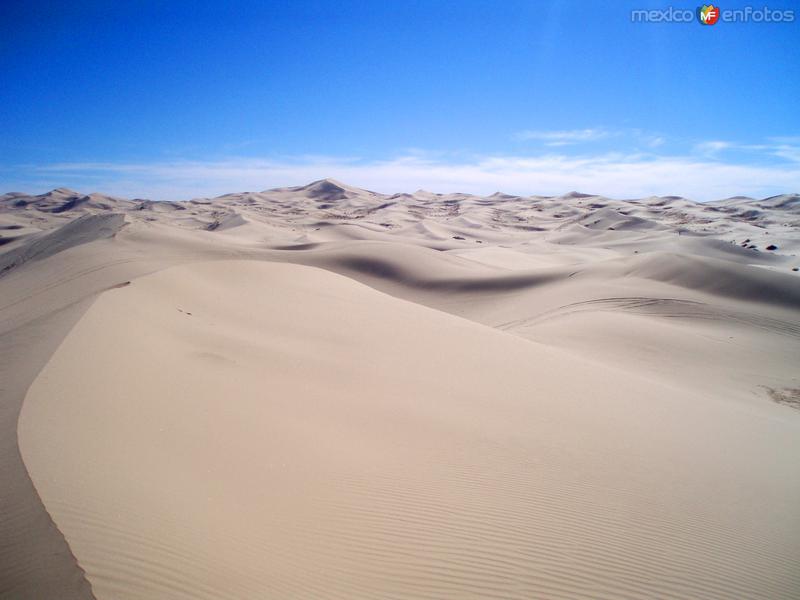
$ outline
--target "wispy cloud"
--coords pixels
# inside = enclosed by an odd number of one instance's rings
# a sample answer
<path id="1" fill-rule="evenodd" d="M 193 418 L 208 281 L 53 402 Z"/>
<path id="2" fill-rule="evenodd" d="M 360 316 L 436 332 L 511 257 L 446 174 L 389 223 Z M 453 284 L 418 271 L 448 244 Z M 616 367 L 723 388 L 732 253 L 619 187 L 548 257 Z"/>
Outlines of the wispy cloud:
<path id="1" fill-rule="evenodd" d="M 719 140 L 712 140 L 700 142 L 694 145 L 694 152 L 707 156 L 714 156 L 721 151 L 734 147 L 735 145 L 731 142 Z"/>
<path id="2" fill-rule="evenodd" d="M 561 130 L 550 131 L 532 130 L 525 130 L 517 132 L 514 137 L 519 140 L 537 140 L 542 142 L 549 146 L 560 146 L 593 141 L 608 137 L 612 134 L 605 129 L 599 128 L 587 128 L 585 129 Z"/>
<path id="3" fill-rule="evenodd" d="M 519 141 L 528 141 L 537 142 L 547 147 L 576 146 L 582 144 L 589 144 L 601 141 L 613 141 L 616 146 L 626 146 L 630 149 L 639 148 L 647 148 L 652 149 L 660 147 L 667 141 L 667 137 L 658 133 L 637 128 L 623 128 L 594 127 L 581 129 L 561 130 L 524 130 L 516 132 L 513 137 Z"/>
<path id="4" fill-rule="evenodd" d="M 762 160 L 767 159 L 772 161 L 776 158 L 795 163 L 800 163 L 800 137 L 789 136 L 768 138 L 765 142 L 756 144 L 731 141 L 706 141 L 695 144 L 693 148 L 693 153 L 709 158 L 718 158 L 722 153 L 746 155 Z"/>
<path id="5" fill-rule="evenodd" d="M 768 138 L 768 141 L 775 144 L 785 145 L 786 144 L 791 145 L 800 146 L 800 136 L 779 136 Z"/>
<path id="6" fill-rule="evenodd" d="M 278 186 L 297 185 L 325 177 L 331 177 L 365 188 L 388 193 L 424 188 L 439 192 L 457 191 L 486 194 L 499 190 L 517 194 L 560 194 L 574 190 L 622 198 L 677 194 L 702 201 L 740 195 L 761 197 L 800 190 L 800 163 L 784 162 L 760 166 L 732 163 L 713 158 L 608 153 L 597 155 L 573 156 L 558 154 L 534 156 L 499 155 L 452 159 L 443 156 L 403 155 L 391 159 L 367 161 L 350 158 L 310 156 L 281 159 L 233 158 L 211 161 L 169 161 L 150 163 L 64 163 L 16 168 L 12 171 L 0 172 L 0 190 L 40 191 L 64 185 L 83 191 L 97 191 L 128 197 L 147 197 L 157 199 L 182 199 L 212 196 L 239 191 L 258 191 Z"/>
<path id="7" fill-rule="evenodd" d="M 770 148 L 771 153 L 775 156 L 783 159 L 797 163 L 800 163 L 800 143 L 796 143 L 792 144 L 788 143 L 779 143 Z"/>

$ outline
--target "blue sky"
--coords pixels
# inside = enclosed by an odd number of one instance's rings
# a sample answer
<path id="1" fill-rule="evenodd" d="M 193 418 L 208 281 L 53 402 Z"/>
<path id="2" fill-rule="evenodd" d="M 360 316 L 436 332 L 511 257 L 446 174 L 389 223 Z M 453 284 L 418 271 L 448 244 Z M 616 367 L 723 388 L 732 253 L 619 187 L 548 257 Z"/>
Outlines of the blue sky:
<path id="1" fill-rule="evenodd" d="M 800 190 L 800 3 L 768 2 L 769 9 L 795 9 L 794 23 L 633 23 L 630 10 L 668 7 L 695 10 L 697 3 L 528 1 L 376 2 L 84 2 L 0 3 L 0 191 L 40 192 L 57 186 L 136 197 L 181 199 L 303 183 L 326 176 L 385 192 L 415 190 L 560 194 L 574 189 L 620 197 L 670 193 L 706 200 L 738 194 L 761 196 Z"/>

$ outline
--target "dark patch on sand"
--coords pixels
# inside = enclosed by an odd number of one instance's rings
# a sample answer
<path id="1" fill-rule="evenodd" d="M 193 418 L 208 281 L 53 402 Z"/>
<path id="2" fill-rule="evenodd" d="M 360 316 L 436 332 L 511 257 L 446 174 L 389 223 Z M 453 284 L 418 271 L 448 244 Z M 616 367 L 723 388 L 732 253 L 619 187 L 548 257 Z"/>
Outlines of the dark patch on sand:
<path id="1" fill-rule="evenodd" d="M 764 386 L 770 398 L 775 402 L 800 411 L 800 388 L 785 388 L 780 390 Z"/>

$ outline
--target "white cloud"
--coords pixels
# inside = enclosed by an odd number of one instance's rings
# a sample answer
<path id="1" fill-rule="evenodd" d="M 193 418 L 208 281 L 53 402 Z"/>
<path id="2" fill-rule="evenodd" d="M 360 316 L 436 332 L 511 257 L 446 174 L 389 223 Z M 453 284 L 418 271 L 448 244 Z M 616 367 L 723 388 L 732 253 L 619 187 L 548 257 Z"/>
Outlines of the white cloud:
<path id="1" fill-rule="evenodd" d="M 667 140 L 663 135 L 637 128 L 623 128 L 612 129 L 603 127 L 590 128 L 567 130 L 525 130 L 517 132 L 513 137 L 518 140 L 529 141 L 538 141 L 549 147 L 567 146 L 595 142 L 601 140 L 614 139 L 618 146 L 620 142 L 627 143 L 631 148 L 639 146 L 651 148 L 661 147 Z"/>
<path id="2" fill-rule="evenodd" d="M 780 144 L 771 148 L 771 152 L 776 156 L 792 162 L 800 163 L 800 145 Z"/>
<path id="3" fill-rule="evenodd" d="M 235 158 L 212 161 L 177 161 L 150 163 L 65 163 L 17 169 L 17 174 L 25 179 L 0 181 L 0 190 L 17 189 L 40 192 L 53 187 L 66 186 L 83 191 L 97 191 L 127 197 L 146 197 L 156 199 L 183 199 L 212 196 L 241 191 L 259 191 L 273 187 L 304 184 L 316 179 L 332 177 L 350 184 L 387 193 L 423 188 L 438 192 L 465 192 L 485 194 L 500 190 L 509 193 L 555 195 L 574 190 L 621 198 L 661 195 L 680 195 L 703 201 L 738 195 L 762 197 L 780 193 L 800 191 L 800 163 L 786 163 L 763 166 L 738 164 L 707 158 L 612 154 L 579 157 L 554 154 L 535 156 L 478 156 L 467 159 L 449 160 L 443 157 L 428 158 L 417 155 L 405 155 L 388 160 L 370 161 L 319 156 L 283 159 Z"/>
<path id="4" fill-rule="evenodd" d="M 559 146 L 599 140 L 609 136 L 610 132 L 604 129 L 598 128 L 589 128 L 585 129 L 564 130 L 548 131 L 524 130 L 515 134 L 515 138 L 519 140 L 536 140 L 541 141 L 550 146 Z"/>
<path id="5" fill-rule="evenodd" d="M 693 148 L 694 152 L 703 156 L 713 158 L 723 151 L 746 153 L 762 157 L 777 157 L 786 161 L 800 163 L 800 137 L 780 137 L 778 138 L 769 138 L 767 143 L 754 144 L 726 141 L 707 141 L 695 144 Z"/>
<path id="6" fill-rule="evenodd" d="M 777 144 L 786 145 L 800 145 L 800 136 L 781 136 L 777 137 L 772 137 L 768 138 L 769 141 Z"/>
<path id="7" fill-rule="evenodd" d="M 732 142 L 716 140 L 706 141 L 695 144 L 694 151 L 697 153 L 705 155 L 715 155 L 719 152 L 736 146 Z"/>

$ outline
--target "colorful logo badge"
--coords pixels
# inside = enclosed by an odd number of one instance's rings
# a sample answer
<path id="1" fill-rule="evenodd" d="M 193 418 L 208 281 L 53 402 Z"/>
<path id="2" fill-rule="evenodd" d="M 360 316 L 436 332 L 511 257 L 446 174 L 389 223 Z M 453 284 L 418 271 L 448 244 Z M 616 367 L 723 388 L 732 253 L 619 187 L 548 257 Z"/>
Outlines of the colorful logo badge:
<path id="1" fill-rule="evenodd" d="M 701 25 L 713 25 L 718 21 L 720 14 L 720 8 L 713 5 L 704 5 L 697 9 L 697 17 Z"/>

